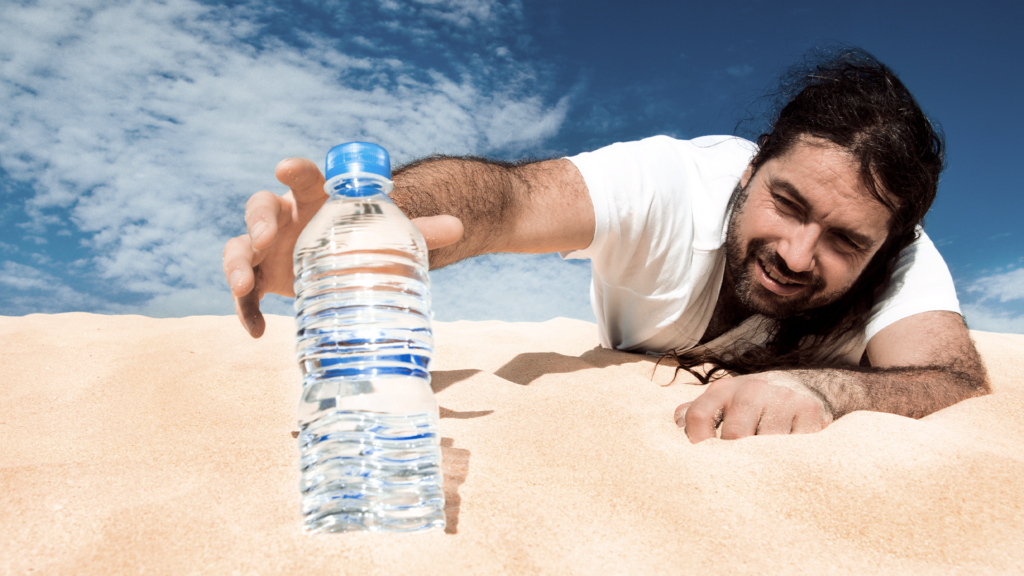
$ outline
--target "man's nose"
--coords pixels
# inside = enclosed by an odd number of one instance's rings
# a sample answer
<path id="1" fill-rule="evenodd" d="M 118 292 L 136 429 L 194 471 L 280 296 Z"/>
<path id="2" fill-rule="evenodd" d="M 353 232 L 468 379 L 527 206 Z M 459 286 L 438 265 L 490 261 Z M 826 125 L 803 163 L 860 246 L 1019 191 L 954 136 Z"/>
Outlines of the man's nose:
<path id="1" fill-rule="evenodd" d="M 804 225 L 797 228 L 786 238 L 781 241 L 778 247 L 778 253 L 783 259 L 791 270 L 796 273 L 808 272 L 813 270 L 815 265 L 815 250 L 821 232 L 816 225 Z"/>

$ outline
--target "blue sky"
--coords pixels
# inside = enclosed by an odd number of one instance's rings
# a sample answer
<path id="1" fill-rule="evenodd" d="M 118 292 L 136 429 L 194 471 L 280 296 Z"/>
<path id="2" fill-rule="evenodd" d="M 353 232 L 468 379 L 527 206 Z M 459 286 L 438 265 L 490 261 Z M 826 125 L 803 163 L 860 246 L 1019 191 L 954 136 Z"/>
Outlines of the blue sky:
<path id="1" fill-rule="evenodd" d="M 1020 105 L 1023 8 L 1015 3 L 978 2 L 941 8 L 931 2 L 669 2 L 437 0 L 265 1 L 249 2 L 43 0 L 0 3 L 0 293 L 0 315 L 78 311 L 174 316 L 233 313 L 220 268 L 224 240 L 243 231 L 243 202 L 256 189 L 282 190 L 273 177 L 273 166 L 285 157 L 307 156 L 321 163 L 327 148 L 347 140 L 380 141 L 399 162 L 434 152 L 480 154 L 503 158 L 560 156 L 657 134 L 685 137 L 734 132 L 739 121 L 755 115 L 757 98 L 779 73 L 813 47 L 832 41 L 862 46 L 895 69 L 946 134 L 950 161 L 926 228 L 948 261 L 971 327 L 1024 334 L 1024 237 L 1021 232 L 1024 197 L 1013 167 L 1024 154 Z M 493 255 L 433 273 L 435 308 L 438 319 L 542 320 L 556 315 L 590 319 L 587 264 L 548 256 Z M 289 315 L 289 301 L 274 297 L 266 307 Z"/>

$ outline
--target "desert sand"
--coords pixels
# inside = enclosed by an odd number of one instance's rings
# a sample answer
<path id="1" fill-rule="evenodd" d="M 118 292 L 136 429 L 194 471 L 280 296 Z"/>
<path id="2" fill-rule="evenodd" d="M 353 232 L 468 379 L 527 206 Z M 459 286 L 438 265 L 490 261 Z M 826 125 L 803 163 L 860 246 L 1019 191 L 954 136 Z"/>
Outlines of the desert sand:
<path id="1" fill-rule="evenodd" d="M 0 317 L 0 574 L 717 574 L 1019 574 L 1024 566 L 1024 336 L 974 332 L 995 391 L 917 420 L 881 413 L 853 412 L 817 434 L 689 443 L 672 418 L 675 407 L 700 395 L 702 387 L 664 367 L 655 370 L 653 359 L 598 348 L 595 325 L 562 318 L 543 323 L 438 322 L 433 384 L 441 407 L 448 530 L 404 535 L 303 533 L 299 507 L 295 412 L 300 385 L 293 355 L 293 320 L 270 316 L 265 337 L 249 339 L 233 317 L 152 318 L 77 314 Z"/>

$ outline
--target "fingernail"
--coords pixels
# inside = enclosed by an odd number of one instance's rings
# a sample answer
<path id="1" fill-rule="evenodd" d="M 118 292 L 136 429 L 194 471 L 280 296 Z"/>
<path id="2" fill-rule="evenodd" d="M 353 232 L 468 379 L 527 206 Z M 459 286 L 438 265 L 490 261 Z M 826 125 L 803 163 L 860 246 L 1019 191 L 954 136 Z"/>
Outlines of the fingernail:
<path id="1" fill-rule="evenodd" d="M 252 241 L 256 241 L 265 231 L 266 227 L 266 223 L 261 221 L 256 223 L 253 227 L 250 234 Z"/>
<path id="2" fill-rule="evenodd" d="M 229 280 L 229 286 L 233 291 L 236 287 L 240 285 L 241 279 L 241 270 L 236 270 L 231 273 Z"/>

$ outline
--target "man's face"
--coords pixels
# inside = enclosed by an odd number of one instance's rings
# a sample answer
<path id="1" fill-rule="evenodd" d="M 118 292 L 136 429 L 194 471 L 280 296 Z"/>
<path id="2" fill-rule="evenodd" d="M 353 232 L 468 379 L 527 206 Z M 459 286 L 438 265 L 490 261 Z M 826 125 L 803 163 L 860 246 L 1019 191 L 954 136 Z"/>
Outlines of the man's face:
<path id="1" fill-rule="evenodd" d="M 752 311 L 774 318 L 784 318 L 802 311 L 830 304 L 846 294 L 887 237 L 890 213 L 863 184 L 854 159 L 843 149 L 825 140 L 804 136 L 784 155 L 766 162 L 752 175 L 749 168 L 739 183 L 741 196 L 730 219 L 726 242 L 727 268 L 741 303 Z"/>

